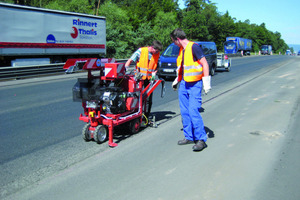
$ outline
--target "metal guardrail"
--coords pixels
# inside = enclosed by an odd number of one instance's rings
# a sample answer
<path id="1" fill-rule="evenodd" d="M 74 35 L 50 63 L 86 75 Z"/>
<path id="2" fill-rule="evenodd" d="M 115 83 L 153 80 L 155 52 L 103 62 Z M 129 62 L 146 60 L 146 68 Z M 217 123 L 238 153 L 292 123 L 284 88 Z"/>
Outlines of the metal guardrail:
<path id="1" fill-rule="evenodd" d="M 57 63 L 53 64 L 41 65 L 28 66 L 8 67 L 0 67 L 0 81 L 7 80 L 17 79 L 21 79 L 33 77 L 37 77 L 55 74 L 62 74 L 66 71 L 63 67 L 65 63 Z M 120 62 L 125 62 L 128 60 L 126 59 L 118 59 L 115 61 Z"/>
<path id="2" fill-rule="evenodd" d="M 61 73 L 65 71 L 63 68 L 64 63 L 54 63 L 56 64 L 38 65 L 28 66 L 8 67 L 0 67 L 0 80 L 18 79 L 25 78 L 34 77 L 39 76 L 52 74 Z"/>

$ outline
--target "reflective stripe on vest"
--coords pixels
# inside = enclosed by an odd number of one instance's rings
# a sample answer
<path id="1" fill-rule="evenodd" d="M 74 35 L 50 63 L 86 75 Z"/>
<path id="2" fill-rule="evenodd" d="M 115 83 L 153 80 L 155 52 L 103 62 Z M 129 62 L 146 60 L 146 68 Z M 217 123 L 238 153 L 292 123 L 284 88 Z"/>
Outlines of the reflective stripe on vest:
<path id="1" fill-rule="evenodd" d="M 141 53 L 139 61 L 137 63 L 137 70 L 143 75 L 142 79 L 145 80 L 146 78 L 149 79 L 152 77 L 152 72 L 154 72 L 156 70 L 159 57 L 159 53 L 152 55 L 152 56 L 149 63 L 149 54 L 148 47 L 142 47 L 141 49 Z"/>
<path id="2" fill-rule="evenodd" d="M 182 61 L 183 53 L 183 49 L 181 46 L 180 51 L 177 60 L 177 65 L 178 81 L 181 81 L 182 79 L 182 70 L 184 70 L 183 77 L 186 82 L 193 82 L 201 80 L 203 75 L 203 68 L 200 62 L 201 61 L 194 61 L 193 57 L 192 48 L 194 42 L 189 42 L 187 46 L 186 47 L 184 54 L 184 58 L 183 69 L 182 68 Z"/>

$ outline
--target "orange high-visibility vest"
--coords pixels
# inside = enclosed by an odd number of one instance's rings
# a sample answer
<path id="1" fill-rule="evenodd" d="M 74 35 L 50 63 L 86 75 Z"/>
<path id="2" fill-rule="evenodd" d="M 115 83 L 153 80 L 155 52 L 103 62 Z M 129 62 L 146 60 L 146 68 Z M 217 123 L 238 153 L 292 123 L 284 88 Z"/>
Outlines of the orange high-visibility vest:
<path id="1" fill-rule="evenodd" d="M 142 78 L 143 80 L 148 79 L 150 79 L 152 76 L 152 72 L 154 72 L 156 70 L 159 57 L 159 53 L 152 55 L 150 62 L 149 61 L 149 54 L 148 47 L 142 47 L 141 49 L 141 53 L 139 61 L 138 61 L 136 66 L 138 71 L 143 75 Z"/>
<path id="2" fill-rule="evenodd" d="M 201 80 L 203 76 L 203 67 L 199 60 L 195 61 L 194 60 L 193 58 L 192 47 L 194 43 L 195 42 L 189 42 L 185 49 L 184 56 L 184 58 L 183 69 L 182 68 L 183 47 L 180 48 L 180 51 L 177 60 L 177 65 L 178 81 L 181 81 L 182 79 L 182 69 L 183 71 L 184 69 L 183 78 L 186 82 L 193 82 Z"/>

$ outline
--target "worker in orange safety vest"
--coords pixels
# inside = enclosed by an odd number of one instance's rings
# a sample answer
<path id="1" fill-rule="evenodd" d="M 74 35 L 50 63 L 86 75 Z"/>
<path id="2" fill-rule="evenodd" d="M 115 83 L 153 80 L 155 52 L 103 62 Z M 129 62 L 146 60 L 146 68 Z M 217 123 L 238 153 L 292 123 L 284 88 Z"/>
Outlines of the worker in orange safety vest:
<path id="1" fill-rule="evenodd" d="M 179 97 L 179 103 L 183 126 L 183 131 L 185 138 L 178 141 L 178 145 L 193 144 L 195 145 L 191 148 L 195 151 L 201 151 L 208 146 L 206 144 L 207 139 L 207 135 L 204 126 L 203 120 L 200 114 L 200 110 L 202 103 L 202 88 L 206 94 L 211 88 L 210 83 L 209 66 L 202 50 L 199 45 L 187 39 L 185 34 L 183 30 L 177 28 L 170 34 L 171 38 L 175 45 L 179 46 L 180 48 L 179 54 L 177 58 L 177 76 L 172 84 L 172 87 L 177 89 L 177 84 L 180 82 L 178 93 Z"/>
<path id="2" fill-rule="evenodd" d="M 154 40 L 151 46 L 142 47 L 135 51 L 131 57 L 129 58 L 125 64 L 126 70 L 128 69 L 130 65 L 133 61 L 136 62 L 136 71 L 140 73 L 142 75 L 141 79 L 144 80 L 144 87 L 146 87 L 150 83 L 150 79 L 156 75 L 158 62 L 159 57 L 163 47 L 160 41 L 156 40 Z M 152 92 L 147 101 L 147 108 L 148 108 L 145 114 L 146 114 L 147 119 L 149 117 L 152 105 Z"/>

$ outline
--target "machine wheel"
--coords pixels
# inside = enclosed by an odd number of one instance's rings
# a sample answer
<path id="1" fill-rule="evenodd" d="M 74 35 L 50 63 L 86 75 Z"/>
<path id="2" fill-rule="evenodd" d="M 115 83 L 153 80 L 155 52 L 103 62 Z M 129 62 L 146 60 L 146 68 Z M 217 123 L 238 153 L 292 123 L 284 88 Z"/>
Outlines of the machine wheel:
<path id="1" fill-rule="evenodd" d="M 140 118 L 137 118 L 133 120 L 129 123 L 129 129 L 132 134 L 136 134 L 139 130 L 141 125 Z"/>
<path id="2" fill-rule="evenodd" d="M 100 144 L 100 143 L 104 143 L 102 142 L 106 141 L 108 134 L 107 134 L 108 132 L 106 126 L 102 125 L 98 125 L 95 130 L 94 133 L 94 135 L 93 136 L 95 141 Z"/>
<path id="3" fill-rule="evenodd" d="M 89 141 L 91 140 L 91 135 L 89 130 L 90 124 L 87 124 L 83 127 L 82 132 L 82 136 L 84 140 L 88 142 Z"/>

